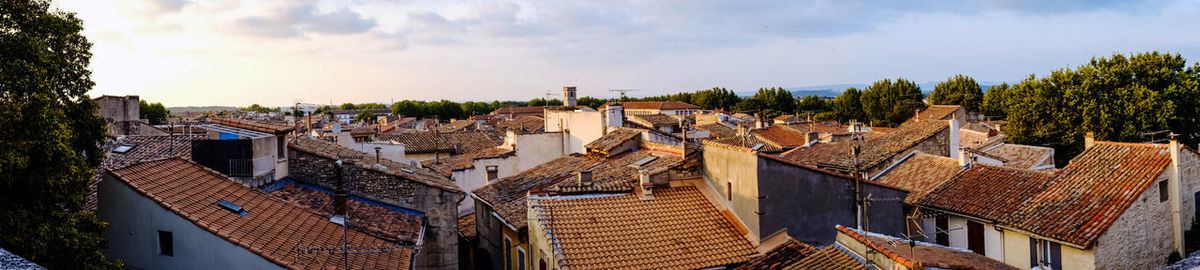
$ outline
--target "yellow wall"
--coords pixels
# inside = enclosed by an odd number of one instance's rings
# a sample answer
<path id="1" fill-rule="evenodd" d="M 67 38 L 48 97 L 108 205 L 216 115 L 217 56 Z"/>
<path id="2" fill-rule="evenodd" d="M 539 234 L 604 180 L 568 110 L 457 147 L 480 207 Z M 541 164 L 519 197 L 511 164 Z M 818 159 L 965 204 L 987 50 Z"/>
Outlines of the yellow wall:
<path id="1" fill-rule="evenodd" d="M 1094 261 L 1094 254 L 1092 250 L 1082 250 L 1063 245 L 1061 247 L 1061 253 L 1062 265 L 1064 269 L 1095 269 Z"/>
<path id="2" fill-rule="evenodd" d="M 538 260 L 545 260 L 547 264 L 547 269 L 559 269 L 557 262 L 554 258 L 553 251 L 544 229 L 536 222 L 531 222 L 528 226 L 528 237 L 530 245 L 533 250 L 529 252 L 529 269 L 538 269 Z M 537 220 L 538 218 L 533 210 L 529 209 L 527 213 L 529 220 Z"/>
<path id="3" fill-rule="evenodd" d="M 502 226 L 502 232 L 503 236 L 511 240 L 512 244 L 514 245 L 511 251 L 511 256 L 508 260 L 512 265 L 512 269 L 519 269 L 518 264 L 518 248 L 525 250 L 526 254 L 526 269 L 534 269 L 529 267 L 529 247 L 527 238 L 521 237 L 518 233 L 513 231 L 507 226 Z M 503 248 L 500 252 L 503 257 Z M 504 269 L 502 264 L 500 269 Z M 503 240 L 500 241 L 503 245 Z"/>
<path id="4" fill-rule="evenodd" d="M 1005 230 L 1003 235 L 1004 243 L 1004 263 L 1023 269 L 1027 269 L 1031 267 L 1030 256 L 1030 238 L 1026 235 L 1009 230 Z"/>

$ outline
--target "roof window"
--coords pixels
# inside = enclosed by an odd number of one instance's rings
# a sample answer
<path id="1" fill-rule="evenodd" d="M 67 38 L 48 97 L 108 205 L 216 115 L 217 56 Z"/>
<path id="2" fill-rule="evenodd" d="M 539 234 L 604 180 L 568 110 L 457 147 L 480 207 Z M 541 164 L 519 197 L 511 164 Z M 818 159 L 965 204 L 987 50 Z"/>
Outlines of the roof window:
<path id="1" fill-rule="evenodd" d="M 238 214 L 243 217 L 248 214 L 248 211 L 247 211 L 241 206 L 231 202 L 224 200 L 220 200 L 217 204 L 221 207 Z"/>
<path id="2" fill-rule="evenodd" d="M 112 150 L 112 152 L 117 153 L 122 153 L 120 154 L 126 153 L 132 150 L 136 145 L 130 144 L 121 144 Z"/>

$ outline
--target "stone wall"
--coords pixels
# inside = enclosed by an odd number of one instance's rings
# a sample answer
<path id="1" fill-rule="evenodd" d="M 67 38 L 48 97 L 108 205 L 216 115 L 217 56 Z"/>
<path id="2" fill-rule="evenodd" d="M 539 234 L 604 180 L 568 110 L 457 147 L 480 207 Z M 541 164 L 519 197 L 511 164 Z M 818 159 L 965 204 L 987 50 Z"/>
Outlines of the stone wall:
<path id="1" fill-rule="evenodd" d="M 425 213 L 426 230 L 423 244 L 418 252 L 415 264 L 417 269 L 458 269 L 458 248 L 457 211 L 456 206 L 465 194 L 432 187 L 421 183 L 351 164 L 343 166 L 344 183 L 350 194 L 372 199 L 397 206 L 416 210 Z M 331 189 L 336 188 L 336 178 L 333 160 L 308 153 L 290 149 L 288 154 L 289 158 L 289 175 L 292 179 Z"/>
<path id="2" fill-rule="evenodd" d="M 1173 252 L 1173 239 L 1169 201 L 1160 201 L 1159 197 L 1158 182 L 1167 180 L 1169 174 L 1163 173 L 1143 191 L 1137 199 L 1100 237 L 1093 246 L 1096 269 L 1156 269 L 1166 264 L 1167 256 Z"/>

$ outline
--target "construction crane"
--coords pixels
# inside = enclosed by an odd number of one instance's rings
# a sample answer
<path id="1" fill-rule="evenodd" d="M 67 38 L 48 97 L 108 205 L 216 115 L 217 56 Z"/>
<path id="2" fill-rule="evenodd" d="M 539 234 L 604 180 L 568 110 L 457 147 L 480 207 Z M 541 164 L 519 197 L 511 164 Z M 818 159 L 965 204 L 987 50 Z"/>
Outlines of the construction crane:
<path id="1" fill-rule="evenodd" d="M 622 99 L 626 98 L 628 92 L 641 91 L 638 89 L 611 89 L 608 91 L 613 92 L 619 92 Z"/>

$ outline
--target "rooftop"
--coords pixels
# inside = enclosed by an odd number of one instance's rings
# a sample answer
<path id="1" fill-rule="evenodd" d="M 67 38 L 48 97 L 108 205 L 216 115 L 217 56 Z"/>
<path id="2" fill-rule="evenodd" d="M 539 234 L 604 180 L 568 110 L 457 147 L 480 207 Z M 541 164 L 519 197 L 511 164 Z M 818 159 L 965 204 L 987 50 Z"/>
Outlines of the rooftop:
<path id="1" fill-rule="evenodd" d="M 505 106 L 495 110 L 490 114 L 499 114 L 522 115 L 543 115 L 545 109 L 553 107 L 547 106 L 518 107 L 516 106 Z"/>
<path id="2" fill-rule="evenodd" d="M 40 266 L 24 258 L 19 256 L 0 248 L 0 269 L 13 270 L 32 270 L 45 269 Z"/>
<path id="3" fill-rule="evenodd" d="M 643 130 L 631 128 L 617 128 L 617 129 L 610 131 L 599 138 L 585 145 L 585 149 L 601 151 L 607 153 L 624 143 L 640 136 Z"/>
<path id="4" fill-rule="evenodd" d="M 774 144 L 786 148 L 799 147 L 807 144 L 807 139 L 806 134 L 803 134 L 793 129 L 781 126 L 772 126 L 767 128 L 751 130 L 751 134 L 755 135 L 761 140 L 772 142 Z"/>
<path id="5" fill-rule="evenodd" d="M 778 153 L 784 151 L 783 147 L 773 142 L 761 139 L 760 136 L 752 135 L 735 135 L 731 137 L 727 137 L 704 141 L 703 145 L 718 145 L 726 147 L 732 147 L 747 150 L 759 151 L 769 153 Z"/>
<path id="6" fill-rule="evenodd" d="M 379 166 L 374 166 L 375 160 L 371 158 L 365 153 L 330 142 L 310 138 L 306 136 L 300 136 L 289 142 L 288 148 L 315 155 L 332 160 L 341 160 L 368 170 L 372 170 L 406 179 L 433 187 L 454 192 L 463 192 L 451 180 L 440 174 L 430 170 L 419 168 L 384 158 L 380 159 Z"/>
<path id="7" fill-rule="evenodd" d="M 423 224 L 423 213 L 409 209 L 404 209 L 391 206 L 386 207 L 382 204 L 360 197 L 349 195 L 347 202 L 347 214 L 350 228 L 390 241 L 414 244 L 418 242 Z M 287 180 L 283 180 L 263 189 L 270 195 L 297 206 L 311 210 L 325 218 L 331 218 L 336 214 L 333 208 L 333 191 L 315 186 L 298 183 Z"/>
<path id="8" fill-rule="evenodd" d="M 474 168 L 475 160 L 510 156 L 516 154 L 513 149 L 500 146 L 450 157 L 433 160 L 426 160 L 421 162 L 423 166 L 438 172 L 448 177 L 455 171 Z"/>
<path id="9" fill-rule="evenodd" d="M 896 187 L 909 192 L 908 198 L 915 198 L 940 186 L 963 170 L 957 159 L 922 153 L 917 152 L 874 180 L 877 182 Z"/>
<path id="10" fill-rule="evenodd" d="M 503 120 L 495 124 L 495 130 L 499 131 L 503 131 L 511 129 L 517 132 L 518 134 L 523 133 L 535 133 L 544 131 L 545 120 L 543 118 L 536 116 L 528 115 L 526 116 L 521 116 L 507 120 Z"/>
<path id="11" fill-rule="evenodd" d="M 718 138 L 723 138 L 736 136 L 737 132 L 735 128 L 730 127 L 723 124 L 715 123 L 710 124 L 700 125 L 693 126 L 694 128 L 702 130 L 706 130 L 710 131 L 711 137 Z"/>
<path id="12" fill-rule="evenodd" d="M 932 105 L 927 108 L 921 111 L 916 115 L 915 119 L 924 121 L 925 120 L 947 120 L 951 119 L 951 115 L 960 110 L 962 106 L 956 105 Z M 908 120 L 912 121 L 913 119 Z"/>
<path id="13" fill-rule="evenodd" d="M 776 269 L 801 270 L 817 269 L 826 270 L 868 270 L 865 264 L 857 259 L 855 256 L 851 256 L 847 251 L 835 245 L 830 245 L 800 260 L 783 267 Z"/>
<path id="14" fill-rule="evenodd" d="M 502 136 L 494 132 L 476 131 L 465 131 L 461 132 L 431 132 L 409 133 L 398 133 L 380 134 L 376 136 L 376 140 L 385 141 L 389 141 L 405 145 L 405 152 L 411 153 L 453 152 L 458 154 L 467 153 L 498 146 L 503 142 Z"/>
<path id="15" fill-rule="evenodd" d="M 389 246 L 393 243 L 356 231 L 345 232 L 341 226 L 310 210 L 295 206 L 260 191 L 243 186 L 216 172 L 194 163 L 180 159 L 165 159 L 137 164 L 122 169 L 109 171 L 115 178 L 170 211 L 211 233 L 281 266 L 292 269 L 326 269 L 342 267 L 342 255 L 318 253 L 300 254 L 295 247 L 298 243 L 303 246 L 341 246 L 343 234 L 347 235 L 348 244 L 352 246 Z M 410 248 L 398 248 L 385 253 L 351 256 L 349 263 L 354 268 L 381 268 L 404 269 L 409 267 L 412 253 Z M 243 216 L 217 206 L 219 201 L 227 201 L 243 207 L 249 212 Z"/>
<path id="16" fill-rule="evenodd" d="M 612 196 L 590 197 L 533 197 L 529 203 L 539 225 L 545 228 L 560 265 L 574 269 L 697 269 L 746 262 L 755 250 L 730 221 L 724 218 L 695 186 L 669 188 L 655 188 L 653 200 L 643 200 L 631 193 Z"/>
<path id="17" fill-rule="evenodd" d="M 1047 147 L 1012 144 L 1005 143 L 983 151 L 985 153 L 999 157 L 1005 160 L 1004 166 L 1022 169 L 1031 169 L 1044 166 L 1044 164 L 1053 162 L 1054 149 Z"/>
<path id="18" fill-rule="evenodd" d="M 868 168 L 879 164 L 933 136 L 947 129 L 949 125 L 946 121 L 908 121 L 892 131 L 875 136 L 869 136 L 859 143 L 861 151 L 860 160 L 862 167 Z M 853 157 L 850 153 L 852 141 L 844 141 L 832 143 L 822 143 L 807 147 L 799 147 L 782 154 L 784 158 L 805 165 L 829 165 L 848 168 L 854 166 Z"/>
<path id="19" fill-rule="evenodd" d="M 801 260 L 819 251 L 818 249 L 793 239 L 789 238 L 787 241 L 772 249 L 761 256 L 752 259 L 746 263 L 735 268 L 735 270 L 775 269 L 783 269 L 788 266 L 795 264 Z"/>
<path id="20" fill-rule="evenodd" d="M 680 119 L 668 115 L 660 114 L 647 114 L 645 115 L 632 115 L 626 116 L 632 121 L 639 121 L 647 123 L 652 126 L 671 125 L 677 125 L 680 123 Z"/>
<path id="21" fill-rule="evenodd" d="M 475 214 L 473 211 L 472 213 L 462 216 L 458 218 L 458 225 L 459 233 L 462 237 L 471 238 L 477 236 L 476 227 L 476 219 Z"/>
<path id="22" fill-rule="evenodd" d="M 294 130 L 294 127 L 280 122 L 260 121 L 226 118 L 210 118 L 209 120 L 211 123 L 244 129 L 267 133 L 275 135 L 280 135 L 288 133 Z"/>
<path id="23" fill-rule="evenodd" d="M 1050 183 L 1052 175 L 1048 173 L 981 164 L 974 164 L 970 168 L 922 196 L 908 196 L 906 202 L 918 205 L 995 221 L 1000 219 L 1014 211 L 1024 202 L 1044 190 Z"/>
<path id="24" fill-rule="evenodd" d="M 103 148 L 106 154 L 104 159 L 94 175 L 89 182 L 90 191 L 86 198 L 84 210 L 97 210 L 97 196 L 96 191 L 104 173 L 104 169 L 118 169 L 144 161 L 175 157 L 190 159 L 191 153 L 191 140 L 198 137 L 188 136 L 176 136 L 155 135 L 151 136 L 127 136 L 107 139 Z M 117 151 L 119 147 L 121 151 Z"/>
<path id="25" fill-rule="evenodd" d="M 862 231 L 841 226 L 836 226 L 839 232 L 875 251 L 910 269 L 916 269 L 916 264 L 931 269 L 952 269 L 975 270 L 995 269 L 1016 270 L 1017 268 L 965 249 L 960 249 L 921 242 L 910 243 L 910 241 L 894 237 Z M 914 252 L 920 256 L 913 256 Z"/>

